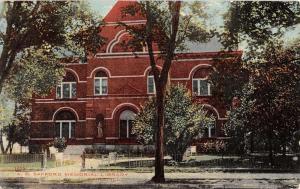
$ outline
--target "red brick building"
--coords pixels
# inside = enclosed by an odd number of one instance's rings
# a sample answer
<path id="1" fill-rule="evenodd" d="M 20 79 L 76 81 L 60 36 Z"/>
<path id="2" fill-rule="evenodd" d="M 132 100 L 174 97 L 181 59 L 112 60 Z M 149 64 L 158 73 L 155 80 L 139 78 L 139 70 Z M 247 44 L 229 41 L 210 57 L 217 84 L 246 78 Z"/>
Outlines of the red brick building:
<path id="1" fill-rule="evenodd" d="M 118 21 L 136 25 L 145 23 L 144 18 L 130 17 L 123 18 L 120 11 L 125 2 L 119 1 L 112 9 L 104 19 L 106 23 L 101 32 L 101 35 L 107 38 L 107 43 L 94 57 L 89 57 L 86 63 L 75 62 L 67 63 L 66 70 L 66 75 L 59 86 L 47 97 L 34 99 L 32 109 L 32 121 L 30 144 L 44 144 L 52 141 L 54 137 L 64 137 L 68 139 L 68 144 L 81 145 L 91 145 L 95 144 L 110 145 L 120 145 L 137 144 L 130 132 L 133 118 L 135 114 L 140 111 L 140 106 L 150 97 L 155 94 L 153 77 L 151 71 L 147 53 L 144 48 L 143 51 L 134 53 L 130 52 L 125 52 L 120 44 L 130 36 L 122 27 L 116 27 Z M 207 77 L 212 67 L 213 59 L 218 56 L 218 52 L 195 52 L 191 53 L 178 53 L 177 58 L 173 63 L 170 73 L 169 80 L 171 84 L 181 83 L 191 90 L 197 102 L 203 104 L 207 110 L 215 116 L 216 120 L 215 126 L 207 130 L 203 137 L 210 137 L 212 138 L 222 136 L 222 126 L 226 118 L 226 111 L 222 105 L 215 103 L 211 94 L 211 90 L 210 85 L 207 81 Z M 237 56 L 241 52 L 236 52 L 232 54 Z"/>

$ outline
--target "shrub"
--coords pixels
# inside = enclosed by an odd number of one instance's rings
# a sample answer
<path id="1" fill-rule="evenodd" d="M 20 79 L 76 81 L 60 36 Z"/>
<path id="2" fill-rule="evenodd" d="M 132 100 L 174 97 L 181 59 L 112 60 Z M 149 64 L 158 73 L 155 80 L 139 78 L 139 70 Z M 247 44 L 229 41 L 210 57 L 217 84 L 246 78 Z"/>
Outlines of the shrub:
<path id="1" fill-rule="evenodd" d="M 202 144 L 200 146 L 201 151 L 205 153 L 219 154 L 224 155 L 224 154 L 227 150 L 227 146 L 225 142 L 226 141 L 221 140 L 217 140 L 215 141 L 209 141 L 205 142 Z"/>
<path id="2" fill-rule="evenodd" d="M 57 152 L 63 152 L 66 148 L 67 146 L 66 141 L 64 137 L 62 138 L 56 138 L 58 137 L 54 138 L 53 146 L 59 151 Z"/>
<path id="3" fill-rule="evenodd" d="M 173 85 L 167 93 L 165 101 L 165 113 L 164 140 L 164 144 L 166 152 L 176 161 L 180 162 L 183 158 L 183 156 L 186 150 L 190 145 L 193 139 L 195 139 L 199 134 L 201 127 L 205 127 L 212 122 L 211 118 L 206 116 L 206 111 L 204 111 L 202 106 L 194 102 L 190 93 L 183 85 Z M 133 125 L 133 134 L 137 135 L 137 140 L 141 143 L 145 145 L 151 145 L 155 143 L 155 136 L 156 130 L 155 121 L 156 119 L 155 98 L 151 98 L 153 99 L 149 99 L 141 109 L 143 109 L 137 115 Z"/>

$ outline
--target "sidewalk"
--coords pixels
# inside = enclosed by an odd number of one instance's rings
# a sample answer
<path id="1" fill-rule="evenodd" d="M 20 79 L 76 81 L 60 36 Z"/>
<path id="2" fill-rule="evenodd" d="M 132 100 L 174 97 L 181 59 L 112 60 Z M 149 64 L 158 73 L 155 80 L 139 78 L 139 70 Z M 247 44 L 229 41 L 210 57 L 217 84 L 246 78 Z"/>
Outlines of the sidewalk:
<path id="1" fill-rule="evenodd" d="M 0 172 L 0 180 L 5 180 L 18 179 L 29 180 L 40 183 L 66 183 L 70 182 L 74 183 L 103 184 L 107 183 L 112 184 L 144 184 L 148 182 L 152 177 L 154 173 L 141 173 L 130 171 L 108 171 L 82 171 L 79 163 L 76 164 L 67 166 L 48 169 L 44 171 L 18 172 Z M 224 181 L 225 183 L 229 182 L 243 182 L 247 181 L 252 182 L 256 181 L 263 182 L 268 181 L 281 182 L 285 182 L 290 184 L 294 186 L 300 183 L 300 173 L 235 173 L 213 172 L 187 173 L 181 173 L 176 172 L 172 173 L 166 173 L 166 181 L 187 182 L 193 181 L 196 182 L 207 182 Z"/>
<path id="2" fill-rule="evenodd" d="M 72 184 L 76 183 L 83 187 L 86 186 L 98 186 L 99 184 L 104 187 L 106 185 L 113 185 L 117 188 L 120 186 L 134 186 L 134 188 L 140 186 L 147 186 L 152 187 L 153 183 L 149 182 L 154 174 L 151 172 L 136 172 L 128 170 L 114 170 L 81 171 L 81 166 L 80 162 L 76 162 L 76 164 L 66 166 L 47 169 L 43 171 L 15 172 L 0 172 L 0 187 L 2 183 L 20 183 L 34 186 L 34 182 L 36 184 L 48 185 L 51 186 L 59 184 Z M 297 188 L 300 183 L 300 173 L 229 173 L 217 171 L 213 172 L 215 170 L 211 169 L 210 170 L 196 173 L 179 172 L 167 173 L 165 175 L 167 183 L 175 186 L 179 185 L 198 186 L 211 186 L 224 188 L 224 186 L 234 188 L 238 188 L 242 186 L 246 188 Z"/>
<path id="3" fill-rule="evenodd" d="M 64 176 L 59 179 L 49 176 L 37 178 L 30 178 L 26 177 L 26 179 L 14 177 L 15 178 L 0 178 L 0 186 L 4 186 L 3 188 L 79 188 L 123 188 L 121 189 L 130 188 L 147 188 L 151 189 L 164 188 L 174 188 L 178 189 L 187 188 L 262 188 L 266 189 L 283 188 L 298 188 L 300 181 L 300 174 L 265 174 L 237 173 L 233 174 L 229 173 L 166 173 L 166 184 L 157 184 L 149 182 L 154 173 L 138 173 L 128 172 L 123 175 L 106 174 L 95 176 L 84 176 L 80 180 L 78 177 L 68 176 Z"/>

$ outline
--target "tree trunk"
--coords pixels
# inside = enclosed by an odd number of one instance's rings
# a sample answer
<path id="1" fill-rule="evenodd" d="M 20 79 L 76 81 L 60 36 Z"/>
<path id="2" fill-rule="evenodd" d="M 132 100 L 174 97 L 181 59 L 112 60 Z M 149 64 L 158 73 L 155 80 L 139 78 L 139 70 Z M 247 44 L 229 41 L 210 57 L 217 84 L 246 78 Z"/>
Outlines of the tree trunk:
<path id="1" fill-rule="evenodd" d="M 10 148 L 9 147 L 10 154 L 12 154 L 12 150 L 13 150 L 14 143 L 11 143 Z"/>
<path id="2" fill-rule="evenodd" d="M 4 154 L 5 152 L 3 141 L 1 139 L 0 143 L 1 153 Z M 1 135 L 1 137 L 2 137 L 2 136 Z"/>
<path id="3" fill-rule="evenodd" d="M 268 142 L 269 158 L 269 162 L 272 167 L 274 165 L 273 152 L 273 144 L 272 146 L 273 138 L 273 133 L 272 135 L 273 129 L 271 125 L 269 127 L 268 138 Z"/>
<path id="4" fill-rule="evenodd" d="M 169 7 L 172 14 L 172 29 L 170 38 L 168 40 L 168 48 L 166 52 L 166 57 L 161 71 L 159 71 L 156 65 L 156 62 L 154 58 L 152 45 L 153 41 L 152 35 L 153 27 L 152 23 L 153 19 L 150 8 L 149 3 L 146 3 L 146 20 L 147 18 L 146 27 L 146 34 L 147 38 L 146 41 L 148 48 L 149 55 L 150 59 L 150 63 L 154 76 L 156 88 L 156 111 L 157 115 L 156 126 L 156 142 L 155 147 L 156 145 L 155 160 L 155 174 L 151 181 L 158 182 L 165 182 L 164 171 L 164 104 L 166 88 L 169 72 L 174 55 L 174 53 L 176 46 L 176 38 L 178 29 L 179 21 L 179 17 L 181 2 L 177 1 L 173 2 L 169 1 Z"/>
<path id="5" fill-rule="evenodd" d="M 156 140 L 155 147 L 156 145 L 155 154 L 155 174 L 153 178 L 152 177 L 152 181 L 162 183 L 160 182 L 165 182 L 164 171 L 164 142 L 163 138 L 164 134 L 164 105 L 165 91 L 164 87 L 158 87 L 157 96 L 157 104 L 156 108 L 157 116 L 156 126 L 157 126 L 156 136 Z"/>
<path id="6" fill-rule="evenodd" d="M 3 141 L 3 133 L 1 132 L 3 132 L 1 128 L 0 130 L 0 144 L 1 152 L 3 155 L 5 151 Z M 1 94 L 1 93 L 0 92 L 0 94 Z"/>
<path id="7" fill-rule="evenodd" d="M 254 132 L 252 132 L 250 136 L 250 153 L 253 153 L 254 151 L 254 136 L 253 138 Z"/>
<path id="8" fill-rule="evenodd" d="M 3 154 L 7 154 L 8 151 L 11 145 L 11 141 L 9 141 L 8 145 L 7 145 L 5 150 Z"/>
<path id="9" fill-rule="evenodd" d="M 286 155 L 286 146 L 285 141 L 282 145 L 282 156 L 285 157 Z"/>

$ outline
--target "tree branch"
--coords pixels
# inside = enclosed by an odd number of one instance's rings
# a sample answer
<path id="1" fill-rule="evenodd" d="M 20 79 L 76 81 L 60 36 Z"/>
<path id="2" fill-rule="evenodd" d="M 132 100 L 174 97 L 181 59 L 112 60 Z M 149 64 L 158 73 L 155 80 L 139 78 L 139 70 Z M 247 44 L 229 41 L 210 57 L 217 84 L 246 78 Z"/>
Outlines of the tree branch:
<path id="1" fill-rule="evenodd" d="M 181 2 L 179 1 L 173 2 L 169 1 L 169 3 L 172 15 L 172 31 L 170 39 L 168 42 L 168 47 L 166 57 L 163 68 L 161 72 L 160 83 L 161 81 L 163 85 L 164 84 L 167 82 L 168 76 L 169 71 L 171 66 L 172 60 L 174 56 L 174 52 L 176 47 L 176 39 L 178 31 L 179 21 L 180 14 Z"/>

